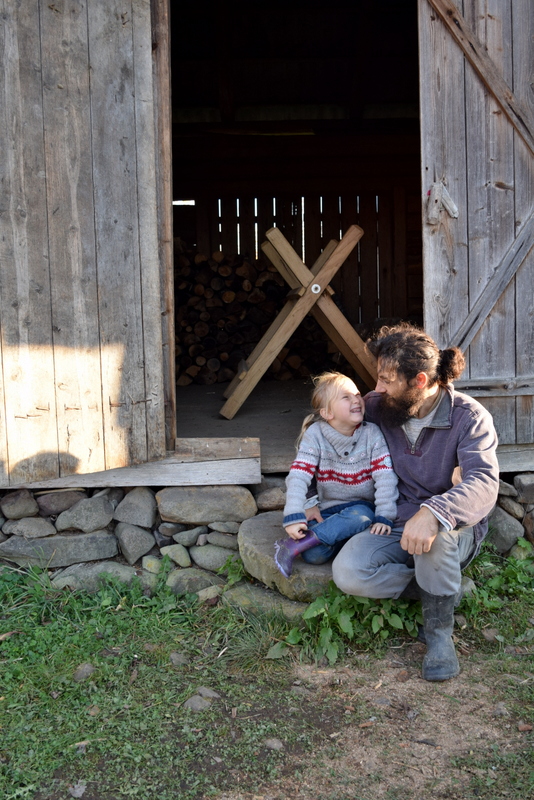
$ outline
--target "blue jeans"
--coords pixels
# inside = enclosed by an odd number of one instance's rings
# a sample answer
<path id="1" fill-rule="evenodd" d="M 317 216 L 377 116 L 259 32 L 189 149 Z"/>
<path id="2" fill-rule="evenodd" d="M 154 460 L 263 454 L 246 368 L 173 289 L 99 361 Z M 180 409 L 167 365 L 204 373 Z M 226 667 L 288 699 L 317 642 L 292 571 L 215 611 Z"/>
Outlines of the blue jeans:
<path id="1" fill-rule="evenodd" d="M 314 520 L 309 521 L 308 526 L 320 540 L 322 544 L 303 552 L 302 557 L 306 562 L 316 564 L 324 563 L 334 556 L 339 550 L 342 543 L 356 534 L 367 529 L 374 521 L 374 506 L 370 502 L 358 500 L 330 507 L 321 512 L 324 522 L 318 522 Z"/>

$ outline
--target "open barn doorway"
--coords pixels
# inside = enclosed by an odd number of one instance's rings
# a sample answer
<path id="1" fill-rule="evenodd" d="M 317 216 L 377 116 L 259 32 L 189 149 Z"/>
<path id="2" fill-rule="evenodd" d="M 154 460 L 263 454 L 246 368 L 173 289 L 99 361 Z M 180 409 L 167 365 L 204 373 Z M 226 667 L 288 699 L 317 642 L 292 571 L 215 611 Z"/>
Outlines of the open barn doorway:
<path id="1" fill-rule="evenodd" d="M 276 226 L 310 268 L 330 240 L 339 239 L 351 224 L 359 224 L 366 233 L 331 283 L 336 304 L 363 339 L 381 322 L 402 319 L 422 322 L 422 265 L 417 13 L 417 0 L 398 1 L 310 0 L 213 3 L 206 0 L 182 0 L 171 7 L 176 356 L 178 436 L 261 436 L 264 470 L 285 469 L 311 393 L 309 376 L 333 367 L 354 377 L 363 393 L 367 388 L 312 316 L 307 316 L 266 372 L 262 380 L 232 421 L 219 416 L 224 391 L 284 304 L 289 288 L 261 248 L 267 230 Z M 272 458 L 265 453 L 263 443 L 272 447 Z"/>

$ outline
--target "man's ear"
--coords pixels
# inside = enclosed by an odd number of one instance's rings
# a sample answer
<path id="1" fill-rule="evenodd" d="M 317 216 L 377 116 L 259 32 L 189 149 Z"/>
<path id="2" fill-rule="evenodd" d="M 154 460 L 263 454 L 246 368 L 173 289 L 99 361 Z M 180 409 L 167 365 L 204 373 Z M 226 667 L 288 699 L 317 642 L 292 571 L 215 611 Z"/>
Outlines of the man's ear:
<path id="1" fill-rule="evenodd" d="M 416 375 L 415 380 L 415 384 L 418 389 L 423 389 L 427 387 L 429 379 L 427 373 L 421 372 Z"/>
<path id="2" fill-rule="evenodd" d="M 319 413 L 324 420 L 327 421 L 333 418 L 333 414 L 325 408 L 321 408 Z"/>

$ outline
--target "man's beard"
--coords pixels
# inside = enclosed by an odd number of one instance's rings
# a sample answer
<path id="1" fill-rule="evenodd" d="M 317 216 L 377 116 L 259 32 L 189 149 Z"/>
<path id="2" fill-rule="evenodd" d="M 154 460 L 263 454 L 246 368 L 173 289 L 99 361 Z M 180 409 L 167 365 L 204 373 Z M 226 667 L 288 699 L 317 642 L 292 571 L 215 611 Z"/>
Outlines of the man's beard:
<path id="1" fill-rule="evenodd" d="M 406 423 L 410 418 L 415 417 L 424 400 L 424 391 L 416 387 L 408 387 L 401 398 L 394 398 L 385 394 L 381 395 L 378 405 L 378 411 L 381 422 L 390 427 L 399 427 Z"/>

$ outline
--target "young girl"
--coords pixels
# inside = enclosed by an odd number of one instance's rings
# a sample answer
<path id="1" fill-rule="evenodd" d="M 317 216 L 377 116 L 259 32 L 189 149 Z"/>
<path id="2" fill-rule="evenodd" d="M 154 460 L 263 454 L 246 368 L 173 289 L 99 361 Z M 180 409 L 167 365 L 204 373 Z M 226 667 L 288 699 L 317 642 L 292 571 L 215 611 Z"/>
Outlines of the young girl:
<path id="1" fill-rule="evenodd" d="M 298 452 L 286 480 L 287 492 L 283 524 L 289 537 L 275 542 L 275 563 L 285 577 L 290 577 L 295 556 L 319 544 L 334 545 L 368 528 L 375 534 L 389 534 L 396 515 L 397 482 L 387 445 L 377 425 L 364 422 L 364 402 L 356 386 L 348 377 L 336 372 L 326 372 L 314 379 L 315 388 L 312 395 L 312 414 L 305 418 L 297 444 Z M 317 484 L 317 496 L 307 501 L 307 493 L 314 476 Z M 318 509 L 308 515 L 313 518 L 307 520 L 305 508 L 317 505 Z"/>

